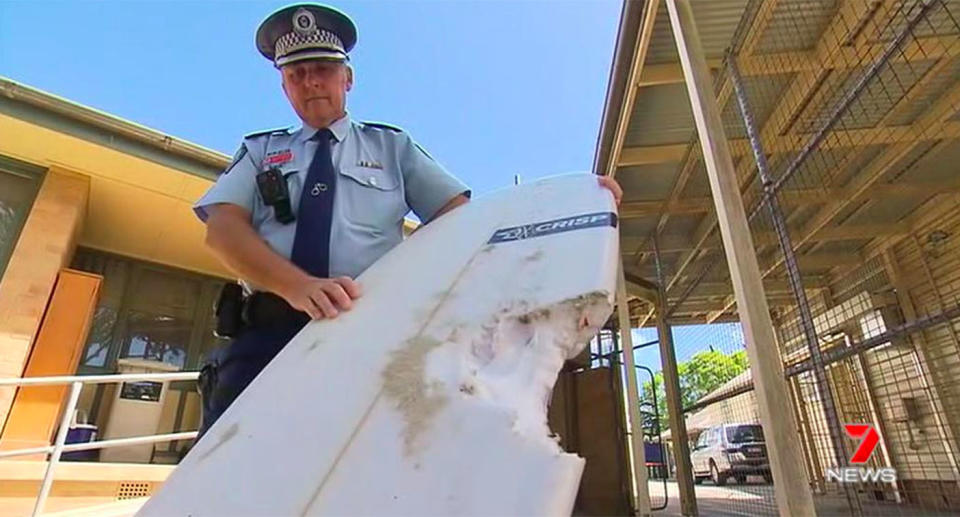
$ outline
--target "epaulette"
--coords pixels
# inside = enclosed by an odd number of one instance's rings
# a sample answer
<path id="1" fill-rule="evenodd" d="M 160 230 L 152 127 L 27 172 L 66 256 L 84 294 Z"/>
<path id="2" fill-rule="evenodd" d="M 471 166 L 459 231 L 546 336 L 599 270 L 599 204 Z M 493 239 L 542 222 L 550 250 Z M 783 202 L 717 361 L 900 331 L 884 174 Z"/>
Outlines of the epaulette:
<path id="1" fill-rule="evenodd" d="M 289 134 L 293 126 L 286 126 L 288 127 L 275 128 L 252 132 L 244 135 L 244 139 L 254 138 L 259 136 L 279 134 Z"/>
<path id="2" fill-rule="evenodd" d="M 369 121 L 364 121 L 360 123 L 364 128 L 368 128 L 383 129 L 395 132 L 402 133 L 405 131 L 402 128 L 389 124 L 381 122 Z"/>

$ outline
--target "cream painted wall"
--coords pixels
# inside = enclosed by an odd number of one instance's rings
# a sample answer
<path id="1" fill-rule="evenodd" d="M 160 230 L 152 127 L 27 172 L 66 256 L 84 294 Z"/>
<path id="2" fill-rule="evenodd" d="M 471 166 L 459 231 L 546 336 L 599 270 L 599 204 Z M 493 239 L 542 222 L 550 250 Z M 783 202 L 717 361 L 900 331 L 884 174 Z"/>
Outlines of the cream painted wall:
<path id="1" fill-rule="evenodd" d="M 15 118 L 0 114 L 0 154 L 45 167 L 53 167 L 90 178 L 90 195 L 88 216 L 78 243 L 85 246 L 207 274 L 230 278 L 230 274 L 206 249 L 203 243 L 204 227 L 191 212 L 191 205 L 210 185 L 212 181 L 197 176 Z"/>

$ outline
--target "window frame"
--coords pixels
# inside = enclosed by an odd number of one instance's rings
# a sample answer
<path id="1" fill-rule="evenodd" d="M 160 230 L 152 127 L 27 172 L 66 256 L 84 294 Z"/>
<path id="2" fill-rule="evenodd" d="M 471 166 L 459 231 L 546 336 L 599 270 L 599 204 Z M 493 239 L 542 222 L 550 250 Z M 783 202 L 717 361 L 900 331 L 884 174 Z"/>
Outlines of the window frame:
<path id="1" fill-rule="evenodd" d="M 116 319 L 109 333 L 109 342 L 106 359 L 103 366 L 83 365 L 82 358 L 77 370 L 78 375 L 117 373 L 117 365 L 130 332 L 129 319 L 132 312 L 142 312 L 146 309 L 159 306 L 144 305 L 134 302 L 145 274 L 153 272 L 170 275 L 192 282 L 197 288 L 198 298 L 192 314 L 192 323 L 189 340 L 185 349 L 186 355 L 183 371 L 198 370 L 204 353 L 222 345 L 225 341 L 212 337 L 212 319 L 214 315 L 213 305 L 217 298 L 220 288 L 227 280 L 124 256 L 87 248 L 79 248 L 74 258 L 84 255 L 95 257 L 104 261 L 104 263 L 115 262 L 125 263 L 127 268 L 124 278 L 116 278 L 112 280 L 123 284 L 117 288 L 120 294 L 113 303 L 98 302 L 97 307 L 110 307 L 116 311 Z M 75 261 L 72 265 L 75 269 L 91 271 Z M 173 389 L 184 389 L 187 383 L 176 383 Z M 84 355 L 90 345 L 90 335 L 84 345 Z"/>
<path id="2" fill-rule="evenodd" d="M 0 154 L 0 176 L 13 176 L 29 181 L 22 200 L 25 205 L 23 210 L 16 214 L 11 244 L 9 248 L 0 247 L 0 278 L 2 278 L 8 266 L 27 220 L 33 208 L 38 194 L 47 173 L 47 169 Z"/>

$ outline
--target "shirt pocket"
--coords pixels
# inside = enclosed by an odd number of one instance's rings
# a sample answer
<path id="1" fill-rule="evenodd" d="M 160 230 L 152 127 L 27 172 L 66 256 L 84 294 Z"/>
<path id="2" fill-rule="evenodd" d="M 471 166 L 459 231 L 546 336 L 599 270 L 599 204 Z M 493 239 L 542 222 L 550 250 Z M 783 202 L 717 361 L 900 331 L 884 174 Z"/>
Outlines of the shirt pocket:
<path id="1" fill-rule="evenodd" d="M 303 175 L 299 169 L 291 169 L 289 170 L 281 170 L 283 176 L 286 181 L 292 208 L 296 213 L 299 203 L 300 193 L 302 189 Z"/>
<path id="2" fill-rule="evenodd" d="M 339 169 L 340 180 L 337 186 L 339 193 L 336 200 L 342 203 L 338 211 L 350 222 L 382 233 L 388 231 L 399 222 L 408 210 L 398 175 L 391 170 L 357 167 Z"/>

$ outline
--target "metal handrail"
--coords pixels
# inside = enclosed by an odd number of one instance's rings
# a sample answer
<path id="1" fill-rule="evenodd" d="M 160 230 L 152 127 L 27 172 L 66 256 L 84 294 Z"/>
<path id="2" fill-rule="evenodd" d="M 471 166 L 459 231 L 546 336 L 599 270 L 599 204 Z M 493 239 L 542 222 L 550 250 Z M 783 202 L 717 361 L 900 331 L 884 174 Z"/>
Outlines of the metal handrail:
<path id="1" fill-rule="evenodd" d="M 135 445 L 191 439 L 197 435 L 197 431 L 151 435 L 108 440 L 103 440 L 72 444 L 64 444 L 62 452 L 72 452 Z M 53 452 L 55 445 L 26 449 L 8 450 L 0 451 L 0 459 L 11 457 L 39 454 L 47 454 Z"/>
<path id="2" fill-rule="evenodd" d="M 198 378 L 200 372 L 194 371 L 185 372 L 161 373 L 126 374 L 91 375 L 75 376 L 55 376 L 0 379 L 0 386 L 35 386 L 69 384 L 73 382 L 80 382 L 84 384 L 99 384 L 120 382 L 194 380 Z"/>
<path id="3" fill-rule="evenodd" d="M 53 474 L 60 461 L 62 452 L 89 450 L 148 443 L 157 443 L 196 438 L 197 431 L 124 438 L 66 445 L 65 442 L 68 429 L 79 398 L 80 392 L 84 384 L 96 384 L 143 381 L 165 381 L 196 380 L 200 372 L 189 372 L 97 375 L 79 376 L 58 376 L 0 379 L 0 386 L 43 386 L 69 384 L 70 388 L 67 405 L 64 409 L 54 443 L 45 447 L 0 451 L 0 458 L 37 454 L 50 454 L 40 491 L 38 495 L 31 515 L 35 517 L 42 512 L 52 486 Z"/>

